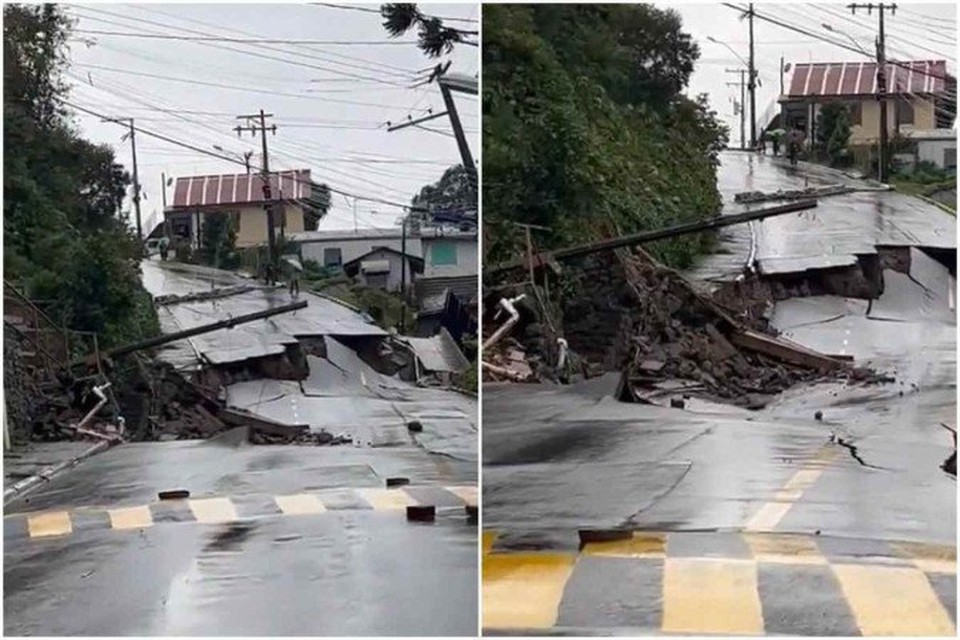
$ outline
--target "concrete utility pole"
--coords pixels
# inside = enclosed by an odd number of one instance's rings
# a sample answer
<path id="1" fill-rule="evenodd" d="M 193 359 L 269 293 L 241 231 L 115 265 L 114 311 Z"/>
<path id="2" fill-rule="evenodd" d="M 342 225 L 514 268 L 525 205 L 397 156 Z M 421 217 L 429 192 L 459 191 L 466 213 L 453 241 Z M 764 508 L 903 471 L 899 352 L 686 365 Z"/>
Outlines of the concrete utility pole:
<path id="1" fill-rule="evenodd" d="M 259 114 L 237 116 L 237 119 L 247 120 L 247 125 L 243 126 L 239 125 L 234 129 L 240 137 L 244 131 L 250 131 L 254 137 L 259 132 L 261 136 L 263 157 L 262 170 L 263 191 L 267 216 L 269 263 L 266 276 L 269 284 L 274 284 L 276 279 L 276 271 L 278 262 L 274 216 L 274 204 L 271 191 L 267 139 L 265 134 L 269 129 L 275 136 L 277 125 L 266 126 L 266 118 L 272 118 L 274 114 L 267 114 L 261 109 Z"/>
<path id="2" fill-rule="evenodd" d="M 130 117 L 129 122 L 130 131 L 129 133 L 132 149 L 132 159 L 133 181 L 134 192 L 133 199 L 135 210 L 138 238 L 143 242 L 142 222 L 140 200 L 140 186 L 138 176 L 138 170 L 136 150 L 134 119 Z"/>
<path id="3" fill-rule="evenodd" d="M 131 142 L 132 152 L 132 164 L 133 198 L 136 220 L 138 239 L 143 240 L 141 211 L 140 202 L 140 186 L 138 178 L 138 171 L 136 150 L 134 118 L 103 118 L 104 122 L 126 123 L 129 128 L 129 132 L 124 135 L 122 139 L 129 137 Z"/>
<path id="4" fill-rule="evenodd" d="M 754 37 L 754 5 L 750 2 L 748 15 L 749 23 L 749 84 L 748 86 L 750 95 L 751 139 L 751 149 L 756 148 L 757 144 L 756 127 L 756 96 L 755 92 L 756 86 L 755 48 Z"/>
<path id="5" fill-rule="evenodd" d="M 728 82 L 726 86 L 740 87 L 740 101 L 739 105 L 740 125 L 740 131 L 741 149 L 746 150 L 745 119 L 746 115 L 745 102 L 745 69 L 732 69 L 726 68 L 725 73 L 735 73 L 739 74 L 740 78 L 739 82 Z"/>
<path id="6" fill-rule="evenodd" d="M 405 320 L 407 305 L 406 277 L 407 265 L 406 238 L 407 240 L 407 222 L 408 212 L 405 210 L 402 219 L 401 254 L 401 316 L 399 322 L 399 332 L 402 336 L 405 331 Z"/>
<path id="7" fill-rule="evenodd" d="M 869 16 L 874 8 L 878 9 L 879 27 L 879 36 L 876 42 L 877 73 L 877 97 L 880 107 L 880 117 L 878 179 L 881 183 L 885 183 L 888 178 L 890 159 L 887 117 L 887 100 L 885 42 L 884 17 L 886 11 L 890 11 L 893 16 L 898 5 L 881 3 L 877 4 L 869 3 L 863 4 L 855 3 L 848 5 L 854 15 L 858 9 L 866 9 Z"/>

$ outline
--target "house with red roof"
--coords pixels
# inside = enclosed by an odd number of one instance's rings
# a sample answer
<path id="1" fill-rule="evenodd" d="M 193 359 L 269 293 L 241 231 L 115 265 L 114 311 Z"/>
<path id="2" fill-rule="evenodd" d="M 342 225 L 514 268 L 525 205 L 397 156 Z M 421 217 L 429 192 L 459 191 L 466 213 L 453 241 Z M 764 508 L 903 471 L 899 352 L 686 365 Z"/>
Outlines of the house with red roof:
<path id="1" fill-rule="evenodd" d="M 197 247 L 205 218 L 213 214 L 229 214 L 237 234 L 236 247 L 243 248 L 266 244 L 268 237 L 267 212 L 263 178 L 258 174 L 231 174 L 181 177 L 176 180 L 172 202 L 164 211 L 171 237 L 186 240 Z M 291 234 L 315 229 L 322 214 L 316 205 L 309 169 L 272 172 L 270 178 L 271 199 L 273 203 L 276 238 L 285 237 Z"/>
<path id="2" fill-rule="evenodd" d="M 877 143 L 880 135 L 880 103 L 877 99 L 877 64 L 873 62 L 826 62 L 792 65 L 785 84 L 784 94 L 780 96 L 781 113 L 771 128 L 799 128 L 805 132 L 808 140 L 814 140 L 817 118 L 823 105 L 832 102 L 844 102 L 850 106 L 852 119 L 850 146 L 865 146 Z M 900 134 L 906 136 L 909 131 L 924 131 L 951 127 L 956 115 L 956 78 L 948 74 L 945 60 L 890 62 L 886 63 L 887 105 L 887 128 L 890 135 Z"/>

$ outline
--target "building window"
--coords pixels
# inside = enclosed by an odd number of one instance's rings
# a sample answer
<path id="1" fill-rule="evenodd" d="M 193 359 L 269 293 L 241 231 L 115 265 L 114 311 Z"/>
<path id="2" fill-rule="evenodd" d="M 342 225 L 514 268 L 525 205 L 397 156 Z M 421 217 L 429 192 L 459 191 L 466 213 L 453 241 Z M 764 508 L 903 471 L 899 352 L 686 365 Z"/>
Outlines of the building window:
<path id="1" fill-rule="evenodd" d="M 431 263 L 433 266 L 452 265 L 457 265 L 457 255 L 455 242 L 436 242 L 431 244 Z"/>
<path id="2" fill-rule="evenodd" d="M 949 148 L 944 150 L 944 169 L 956 169 L 957 161 L 957 150 L 954 146 L 954 148 Z"/>
<path id="3" fill-rule="evenodd" d="M 901 98 L 897 100 L 897 112 L 896 119 L 898 125 L 914 125 L 914 109 L 912 103 L 908 100 Z"/>
<path id="4" fill-rule="evenodd" d="M 862 126 L 862 102 L 853 102 L 848 105 L 850 114 L 850 122 L 851 126 Z"/>
<path id="5" fill-rule="evenodd" d="M 340 267 L 342 264 L 341 248 L 325 248 L 323 253 L 324 259 L 324 267 Z"/>

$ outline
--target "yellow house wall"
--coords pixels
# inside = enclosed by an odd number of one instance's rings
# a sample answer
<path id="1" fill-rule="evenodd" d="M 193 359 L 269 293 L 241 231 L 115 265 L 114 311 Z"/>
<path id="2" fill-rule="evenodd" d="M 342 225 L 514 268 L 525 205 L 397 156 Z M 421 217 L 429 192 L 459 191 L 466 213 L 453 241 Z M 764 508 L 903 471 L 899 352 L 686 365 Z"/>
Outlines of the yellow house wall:
<path id="1" fill-rule="evenodd" d="M 261 206 L 249 206 L 240 209 L 239 222 L 236 245 L 238 247 L 249 247 L 261 245 L 267 243 L 267 219 L 266 210 Z M 283 208 L 286 223 L 285 232 L 288 235 L 299 232 L 304 231 L 304 215 L 301 207 L 287 204 Z M 275 213 L 277 220 L 279 228 L 279 216 Z"/>
<path id="2" fill-rule="evenodd" d="M 875 141 L 879 138 L 880 124 L 880 105 L 878 101 L 862 101 L 862 125 L 851 127 L 851 135 L 850 144 L 864 144 Z M 932 102 L 924 100 L 913 100 L 914 116 L 914 123 L 910 125 L 900 125 L 901 132 L 912 130 L 927 130 L 936 128 L 936 122 L 934 106 Z M 896 116 L 894 100 L 887 102 L 887 115 L 888 133 L 893 134 L 896 130 Z"/>

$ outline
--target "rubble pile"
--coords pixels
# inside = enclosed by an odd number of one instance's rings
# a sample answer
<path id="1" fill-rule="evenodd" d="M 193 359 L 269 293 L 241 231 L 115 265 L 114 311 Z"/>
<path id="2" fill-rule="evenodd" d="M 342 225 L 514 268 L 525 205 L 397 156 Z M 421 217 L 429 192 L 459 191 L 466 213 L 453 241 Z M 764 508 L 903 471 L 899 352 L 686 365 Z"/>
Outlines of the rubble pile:
<path id="1" fill-rule="evenodd" d="M 631 383 L 640 387 L 652 387 L 662 380 L 685 380 L 693 382 L 708 395 L 748 406 L 762 405 L 765 396 L 775 395 L 798 383 L 824 379 L 870 382 L 890 381 L 887 377 L 863 368 L 839 367 L 830 371 L 787 363 L 757 352 L 734 345 L 728 336 L 732 332 L 748 327 L 767 331 L 766 323 L 756 309 L 765 302 L 761 299 L 746 297 L 740 305 L 728 311 L 712 300 L 695 291 L 689 283 L 678 274 L 655 263 L 649 256 L 639 252 L 628 257 L 625 261 L 629 284 L 637 299 L 632 334 L 633 352 L 627 368 Z M 727 304 L 737 303 L 732 297 Z"/>
<path id="2" fill-rule="evenodd" d="M 780 190 L 773 192 L 763 192 L 759 191 L 743 192 L 735 194 L 734 201 L 739 204 L 748 204 L 771 201 L 788 200 L 803 200 L 836 195 L 840 195 L 852 192 L 854 188 L 843 185 L 827 185 L 829 186 L 808 187 L 797 189 Z"/>
<path id="3" fill-rule="evenodd" d="M 801 364 L 744 343 L 740 335 L 751 331 L 759 340 L 771 342 L 774 350 L 802 350 L 799 346 L 777 341 L 766 320 L 772 302 L 770 285 L 753 276 L 742 279 L 713 296 L 698 291 L 680 274 L 661 265 L 646 252 L 639 250 L 595 253 L 564 267 L 568 283 L 556 336 L 548 335 L 535 304 L 517 304 L 522 317 L 512 331 L 492 348 L 484 350 L 484 361 L 498 368 L 485 368 L 485 380 L 539 381 L 546 379 L 566 381 L 573 377 L 590 377 L 606 371 L 623 371 L 628 384 L 624 399 L 643 401 L 682 390 L 681 394 L 695 394 L 753 408 L 763 406 L 769 398 L 799 383 L 826 379 L 856 382 L 888 382 L 890 378 L 811 352 L 807 363 Z M 558 362 L 557 343 L 569 341 L 565 363 Z M 485 323 L 485 339 L 503 322 Z"/>

